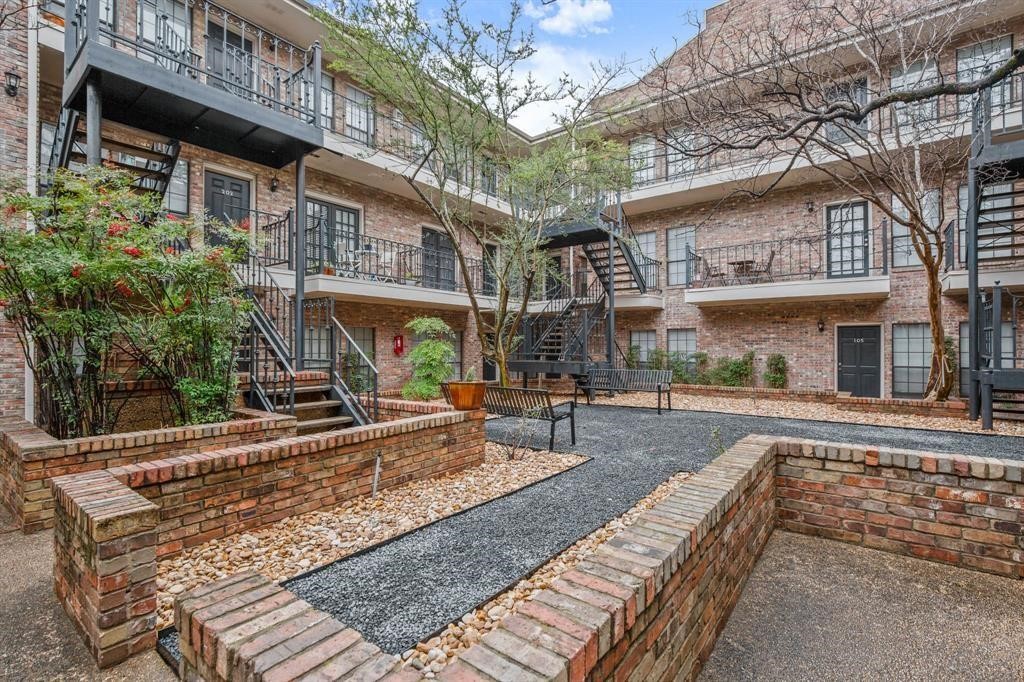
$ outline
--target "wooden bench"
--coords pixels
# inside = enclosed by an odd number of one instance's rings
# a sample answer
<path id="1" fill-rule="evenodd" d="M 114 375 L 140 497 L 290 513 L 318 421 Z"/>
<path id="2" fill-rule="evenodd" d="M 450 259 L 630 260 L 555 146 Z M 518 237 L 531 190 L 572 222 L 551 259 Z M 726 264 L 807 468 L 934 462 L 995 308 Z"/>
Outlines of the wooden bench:
<path id="1" fill-rule="evenodd" d="M 671 388 L 672 374 L 670 370 L 593 368 L 588 373 L 585 384 L 578 384 L 574 390 L 573 402 L 581 391 L 586 397 L 589 405 L 593 394 L 597 391 L 623 391 L 656 392 L 658 396 L 658 414 L 662 413 L 662 392 L 667 395 L 668 410 L 671 410 Z"/>
<path id="2" fill-rule="evenodd" d="M 570 420 L 571 444 L 576 445 L 575 414 L 575 401 L 566 401 L 562 403 L 552 404 L 548 390 L 507 387 L 488 385 L 484 396 L 483 407 L 488 413 L 504 417 L 535 419 L 550 422 L 549 450 L 554 450 L 555 425 L 566 418 Z M 442 384 L 442 392 L 446 401 L 451 405 L 451 397 L 446 385 Z M 560 412 L 555 409 L 564 405 L 570 406 L 567 412 Z"/>

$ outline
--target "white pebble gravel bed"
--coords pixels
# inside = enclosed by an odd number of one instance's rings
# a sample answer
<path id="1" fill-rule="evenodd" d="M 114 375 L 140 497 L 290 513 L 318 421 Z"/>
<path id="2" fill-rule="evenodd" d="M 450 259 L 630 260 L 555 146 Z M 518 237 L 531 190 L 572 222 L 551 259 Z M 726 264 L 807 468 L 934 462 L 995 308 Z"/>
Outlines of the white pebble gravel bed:
<path id="1" fill-rule="evenodd" d="M 344 503 L 332 509 L 312 512 L 282 520 L 265 528 L 214 540 L 186 551 L 172 559 L 159 562 L 158 571 L 158 628 L 173 623 L 173 597 L 199 585 L 242 571 L 253 570 L 275 581 L 282 581 L 435 521 L 504 495 L 585 462 L 586 458 L 575 454 L 530 450 L 525 450 L 514 460 L 509 461 L 505 449 L 493 443 L 487 443 L 484 464 L 461 472 L 411 483 L 380 492 L 375 499 L 365 496 Z"/>
<path id="2" fill-rule="evenodd" d="M 573 568 L 619 531 L 634 523 L 637 517 L 678 489 L 693 473 L 682 472 L 674 475 L 641 500 L 631 509 L 580 540 L 509 589 L 475 610 L 462 616 L 458 621 L 448 625 L 441 634 L 419 643 L 402 654 L 403 665 L 420 671 L 425 679 L 431 679 L 462 652 L 500 624 L 503 619 L 518 610 L 520 604 L 532 598 L 536 591 L 547 588 L 553 580 Z"/>
<path id="3" fill-rule="evenodd" d="M 982 431 L 981 421 L 972 421 L 964 418 L 865 412 L 841 409 L 837 406 L 823 403 L 781 400 L 773 398 L 734 398 L 672 393 L 673 410 L 686 410 L 715 412 L 857 424 L 949 431 L 959 431 L 1024 436 L 1024 422 L 995 419 L 993 431 Z M 633 392 L 611 396 L 596 396 L 594 404 L 654 408 L 657 404 L 657 394 Z"/>

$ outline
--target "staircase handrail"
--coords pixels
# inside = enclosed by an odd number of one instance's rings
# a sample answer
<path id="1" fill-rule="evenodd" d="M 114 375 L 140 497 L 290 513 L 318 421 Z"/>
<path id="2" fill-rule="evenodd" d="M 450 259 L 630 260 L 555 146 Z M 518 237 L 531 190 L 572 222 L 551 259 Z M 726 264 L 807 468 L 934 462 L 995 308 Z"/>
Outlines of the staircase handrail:
<path id="1" fill-rule="evenodd" d="M 355 417 L 364 425 L 377 421 L 379 417 L 379 405 L 378 401 L 379 387 L 379 370 L 345 328 L 332 314 L 331 323 L 336 332 L 340 332 L 349 344 L 349 348 L 354 348 L 364 366 L 370 369 L 372 377 L 372 390 L 367 392 L 372 396 L 371 401 L 372 417 L 367 406 L 363 405 L 358 398 L 358 394 L 364 391 L 355 392 L 344 380 L 341 369 L 336 362 L 332 371 L 334 383 L 339 389 L 340 397 Z M 331 350 L 333 359 L 337 360 L 340 355 L 336 339 L 332 335 L 332 340 L 334 346 Z"/>

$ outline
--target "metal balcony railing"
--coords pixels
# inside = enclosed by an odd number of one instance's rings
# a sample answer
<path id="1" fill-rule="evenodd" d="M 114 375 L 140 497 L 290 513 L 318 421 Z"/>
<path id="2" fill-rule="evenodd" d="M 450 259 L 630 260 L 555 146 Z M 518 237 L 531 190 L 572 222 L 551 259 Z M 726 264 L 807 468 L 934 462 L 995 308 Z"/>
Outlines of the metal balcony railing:
<path id="1" fill-rule="evenodd" d="M 805 280 L 846 279 L 888 274 L 890 242 L 886 220 L 879 228 L 851 231 L 837 231 L 778 239 L 694 249 L 687 246 L 687 258 L 684 264 L 687 287 L 721 287 Z"/>
<path id="2" fill-rule="evenodd" d="M 434 249 L 332 228 L 322 219 L 310 219 L 306 235 L 306 274 L 322 274 L 388 284 L 397 284 L 443 291 L 466 291 L 467 287 L 455 254 L 451 251 Z M 472 286 L 475 292 L 494 293 L 495 283 L 485 275 L 484 261 L 471 257 L 468 261 Z"/>
<path id="3" fill-rule="evenodd" d="M 188 78 L 225 91 L 243 100 L 258 103 L 316 126 L 321 103 L 320 73 L 321 50 L 318 44 L 302 48 L 226 9 L 206 0 L 186 0 L 181 17 L 168 14 L 166 5 L 148 0 L 139 0 L 139 21 L 122 21 L 116 16 L 114 0 L 68 0 L 65 7 L 65 73 L 70 72 L 84 45 L 93 42 L 105 45 Z"/>

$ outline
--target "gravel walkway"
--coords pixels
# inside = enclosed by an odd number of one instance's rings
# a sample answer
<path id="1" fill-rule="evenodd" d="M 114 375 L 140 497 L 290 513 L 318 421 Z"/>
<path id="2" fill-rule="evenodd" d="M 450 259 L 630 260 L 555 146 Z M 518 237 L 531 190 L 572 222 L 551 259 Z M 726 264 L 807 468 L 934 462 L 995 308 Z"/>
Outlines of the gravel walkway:
<path id="1" fill-rule="evenodd" d="M 355 629 L 390 653 L 401 653 L 515 583 L 574 542 L 624 512 L 675 472 L 698 470 L 712 458 L 715 429 L 724 448 L 750 433 L 758 433 L 991 456 L 1024 460 L 1024 439 L 1009 437 L 698 412 L 677 411 L 659 416 L 652 410 L 605 406 L 581 407 L 577 410 L 578 444 L 574 449 L 594 460 L 540 484 L 456 516 L 286 584 L 292 591 Z M 498 420 L 487 424 L 489 438 L 502 440 L 515 430 Z M 545 446 L 547 423 L 539 423 L 532 435 L 534 446 Z M 568 447 L 567 430 L 559 430 L 555 447 Z"/>

